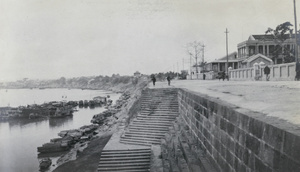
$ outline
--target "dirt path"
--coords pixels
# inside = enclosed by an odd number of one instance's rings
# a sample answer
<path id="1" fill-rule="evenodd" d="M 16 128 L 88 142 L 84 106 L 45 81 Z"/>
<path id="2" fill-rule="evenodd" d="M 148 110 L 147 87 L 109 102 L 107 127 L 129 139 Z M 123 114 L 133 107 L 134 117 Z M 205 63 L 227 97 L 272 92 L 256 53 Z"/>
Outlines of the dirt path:
<path id="1" fill-rule="evenodd" d="M 90 142 L 87 148 L 82 152 L 81 152 L 76 160 L 67 162 L 56 168 L 53 172 L 96 172 L 100 158 L 102 150 L 105 146 L 106 144 L 109 140 L 113 133 L 109 132 L 102 136 L 94 139 Z"/>

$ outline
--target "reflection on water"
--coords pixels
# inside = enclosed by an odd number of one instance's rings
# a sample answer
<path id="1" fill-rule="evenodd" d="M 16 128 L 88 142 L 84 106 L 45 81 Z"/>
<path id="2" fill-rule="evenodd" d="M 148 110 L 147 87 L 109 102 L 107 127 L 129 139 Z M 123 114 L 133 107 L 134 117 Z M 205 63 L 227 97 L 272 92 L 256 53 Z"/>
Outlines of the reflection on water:
<path id="1" fill-rule="evenodd" d="M 50 118 L 49 121 L 49 127 L 54 128 L 61 127 L 65 125 L 67 125 L 72 122 L 73 118 L 73 116 L 66 116 L 68 117 L 60 118 Z"/>
<path id="2" fill-rule="evenodd" d="M 25 127 L 25 126 L 30 124 L 34 124 L 38 125 L 40 123 L 44 121 L 46 121 L 49 119 L 45 118 L 31 119 L 25 118 L 21 118 L 23 119 L 15 119 L 7 121 L 7 124 L 8 122 L 10 128 L 15 127 Z"/>

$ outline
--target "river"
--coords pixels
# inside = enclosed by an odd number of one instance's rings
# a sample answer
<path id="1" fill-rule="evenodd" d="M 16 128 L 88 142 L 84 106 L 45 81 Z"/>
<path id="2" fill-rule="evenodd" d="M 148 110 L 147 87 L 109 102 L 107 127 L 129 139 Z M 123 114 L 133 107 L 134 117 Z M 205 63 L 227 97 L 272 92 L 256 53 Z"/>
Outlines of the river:
<path id="1" fill-rule="evenodd" d="M 105 110 L 104 107 L 97 107 L 92 109 L 88 108 L 78 108 L 78 111 L 75 111 L 71 117 L 51 119 L 27 120 L 15 120 L 7 122 L 0 122 L 0 172 L 35 172 L 39 171 L 39 167 L 37 147 L 49 141 L 53 138 L 58 138 L 58 133 L 63 130 L 76 129 L 84 125 L 91 124 L 90 121 L 94 115 L 99 113 Z M 105 96 L 110 95 L 110 99 L 114 102 L 119 98 L 120 94 L 100 90 L 60 89 L 8 89 L 10 90 L 0 89 L 0 107 L 9 105 L 12 107 L 31 104 L 40 104 L 45 102 L 65 100 L 69 101 L 90 100 L 96 96 Z M 55 161 L 58 158 L 54 158 Z"/>

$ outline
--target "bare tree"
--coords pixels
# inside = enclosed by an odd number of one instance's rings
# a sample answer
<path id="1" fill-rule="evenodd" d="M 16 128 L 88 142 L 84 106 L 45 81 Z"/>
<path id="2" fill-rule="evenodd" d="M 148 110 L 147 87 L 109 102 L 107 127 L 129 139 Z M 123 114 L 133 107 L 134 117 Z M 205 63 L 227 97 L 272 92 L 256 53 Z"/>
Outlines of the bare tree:
<path id="1" fill-rule="evenodd" d="M 201 42 L 195 41 L 193 42 L 191 42 L 187 44 L 187 52 L 190 56 L 194 58 L 196 62 L 195 65 L 196 69 L 196 73 L 198 73 L 198 59 L 200 56 L 200 54 L 203 50 L 203 46 Z"/>

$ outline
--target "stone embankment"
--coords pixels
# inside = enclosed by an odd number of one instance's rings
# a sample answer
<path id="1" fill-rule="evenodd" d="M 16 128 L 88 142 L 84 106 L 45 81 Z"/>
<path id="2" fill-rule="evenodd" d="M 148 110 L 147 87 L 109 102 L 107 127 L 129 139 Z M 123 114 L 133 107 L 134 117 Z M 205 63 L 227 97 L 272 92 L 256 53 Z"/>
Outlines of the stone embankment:
<path id="1" fill-rule="evenodd" d="M 299 144 L 300 142 L 299 127 L 282 120 L 259 113 L 244 109 L 217 99 L 198 93 L 189 91 L 185 89 L 179 89 L 178 95 L 180 118 L 183 122 L 181 126 L 187 128 L 186 132 L 193 138 L 194 142 L 189 144 L 195 150 L 201 149 L 206 152 L 206 155 L 219 171 L 259 171 L 263 172 L 274 171 L 288 171 L 293 172 L 300 171 L 300 149 Z"/>
<path id="2" fill-rule="evenodd" d="M 134 86 L 132 86 L 117 88 L 117 86 L 112 89 L 124 92 L 112 107 L 111 105 L 107 110 L 100 114 L 95 115 L 91 121 L 93 123 L 100 126 L 95 130 L 93 132 L 93 136 L 83 142 L 79 142 L 75 144 L 69 152 L 60 157 L 57 163 L 59 167 L 53 171 L 66 171 L 74 169 L 74 162 L 78 167 L 77 171 L 86 171 L 84 165 L 88 162 L 92 169 L 94 165 L 95 167 L 98 164 L 93 164 L 95 157 L 93 152 L 95 152 L 94 147 L 99 147 L 95 144 L 99 142 L 99 143 L 103 144 L 101 140 L 102 136 L 104 141 L 110 134 L 110 133 L 115 131 L 117 127 L 120 123 L 128 123 L 132 116 L 136 114 L 140 106 L 139 100 L 141 96 L 142 89 L 147 85 L 148 81 L 146 80 L 141 80 Z M 85 150 L 91 151 L 88 156 L 85 152 L 84 154 Z M 78 156 L 81 156 L 79 161 L 77 161 Z M 67 163 L 72 160 L 72 163 Z M 99 150 L 95 151 L 99 153 Z M 63 167 L 60 166 L 63 164 Z"/>
<path id="3" fill-rule="evenodd" d="M 300 141 L 299 127 L 285 121 L 256 112 L 235 106 L 222 100 L 184 89 L 168 88 L 170 89 L 150 89 L 143 92 L 141 100 L 140 111 L 126 128 L 122 128 L 117 132 L 113 136 L 105 148 L 105 156 L 101 156 L 98 170 L 99 172 L 106 171 L 170 171 L 174 172 L 191 171 L 195 172 L 232 171 L 259 171 L 263 172 L 267 171 L 291 171 L 293 172 L 300 171 L 299 145 Z M 144 153 L 140 150 L 147 150 L 151 149 L 152 154 L 150 159 L 151 163 L 149 169 L 145 161 L 140 163 L 135 159 Z M 112 163 L 108 163 L 107 157 L 111 158 L 116 157 Z M 170 96 L 167 92 L 172 92 L 173 96 L 172 101 L 169 101 Z M 129 152 L 134 150 L 134 155 Z"/>
<path id="4" fill-rule="evenodd" d="M 140 171 L 138 172 L 147 171 L 155 171 L 157 172 L 162 171 L 161 150 L 160 148 L 161 140 L 168 131 L 172 123 L 178 115 L 177 91 L 175 90 L 161 89 L 157 91 L 148 89 L 143 91 L 140 101 L 139 111 L 135 111 L 135 115 L 131 119 L 128 125 L 124 129 L 124 126 L 120 126 L 118 131 L 114 134 L 104 149 L 104 154 L 101 154 L 100 162 L 98 168 L 99 172 L 106 171 Z"/>

